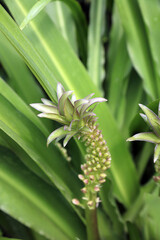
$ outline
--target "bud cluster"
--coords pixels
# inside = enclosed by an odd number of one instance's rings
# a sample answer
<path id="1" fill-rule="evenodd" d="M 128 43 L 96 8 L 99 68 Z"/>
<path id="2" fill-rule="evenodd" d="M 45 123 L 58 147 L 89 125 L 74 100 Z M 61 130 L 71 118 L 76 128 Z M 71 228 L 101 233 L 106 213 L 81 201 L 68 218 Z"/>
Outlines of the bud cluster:
<path id="1" fill-rule="evenodd" d="M 106 175 L 106 171 L 109 167 L 110 169 L 111 161 L 111 156 L 105 140 L 104 140 L 100 130 L 98 129 L 98 125 L 95 125 L 94 121 L 91 121 L 88 125 L 88 126 L 91 130 L 91 132 L 81 134 L 81 139 L 85 144 L 87 153 L 85 158 L 86 162 L 82 165 L 81 166 L 83 173 L 78 175 L 79 179 L 83 181 L 84 185 L 85 185 L 81 190 L 84 194 L 84 195 L 83 199 L 87 201 L 87 204 L 90 209 L 94 208 L 99 205 L 100 200 L 98 196 L 97 198 L 97 194 L 100 190 L 101 184 L 105 182 Z"/>

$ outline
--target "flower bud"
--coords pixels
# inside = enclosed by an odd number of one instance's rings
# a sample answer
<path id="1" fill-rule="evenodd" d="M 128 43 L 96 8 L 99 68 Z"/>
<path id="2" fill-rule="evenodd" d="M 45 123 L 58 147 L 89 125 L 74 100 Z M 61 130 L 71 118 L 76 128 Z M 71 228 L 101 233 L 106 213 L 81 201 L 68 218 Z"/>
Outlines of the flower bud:
<path id="1" fill-rule="evenodd" d="M 85 187 L 81 189 L 82 193 L 84 193 L 84 195 L 87 191 L 87 189 Z"/>
<path id="2" fill-rule="evenodd" d="M 80 203 L 78 199 L 72 199 L 72 202 L 73 204 L 78 206 Z"/>
<path id="3" fill-rule="evenodd" d="M 107 160 L 106 159 L 102 159 L 102 163 L 105 164 Z"/>
<path id="4" fill-rule="evenodd" d="M 107 175 L 105 173 L 101 173 L 100 176 L 102 178 L 106 178 Z"/>
<path id="5" fill-rule="evenodd" d="M 88 203 L 87 203 L 89 207 L 92 207 L 93 205 L 93 201 L 88 201 Z"/>
<path id="6" fill-rule="evenodd" d="M 88 172 L 92 172 L 92 168 L 88 167 Z"/>
<path id="7" fill-rule="evenodd" d="M 80 180 L 84 180 L 84 176 L 81 174 L 79 174 L 78 177 Z"/>
<path id="8" fill-rule="evenodd" d="M 92 169 L 95 171 L 97 171 L 97 168 L 95 167 Z"/>
<path id="9" fill-rule="evenodd" d="M 99 169 L 101 168 L 101 165 L 99 164 L 98 163 L 96 167 Z"/>
<path id="10" fill-rule="evenodd" d="M 94 175 L 90 175 L 89 178 L 89 179 L 93 181 L 95 179 Z"/>
<path id="11" fill-rule="evenodd" d="M 84 170 L 84 174 L 87 175 L 88 175 L 88 170 Z"/>
<path id="12" fill-rule="evenodd" d="M 105 179 L 101 179 L 100 178 L 99 183 L 103 184 L 102 183 L 106 182 L 106 180 Z"/>
<path id="13" fill-rule="evenodd" d="M 153 176 L 153 180 L 156 182 L 160 182 L 160 176 Z"/>
<path id="14" fill-rule="evenodd" d="M 85 179 L 83 180 L 84 184 L 88 184 L 88 179 Z"/>
<path id="15" fill-rule="evenodd" d="M 102 153 L 100 151 L 98 155 L 99 155 L 100 158 L 102 155 Z"/>
<path id="16" fill-rule="evenodd" d="M 107 168 L 108 167 L 104 166 L 102 168 L 103 171 L 107 170 Z"/>
<path id="17" fill-rule="evenodd" d="M 99 192 L 100 190 L 99 186 L 95 186 L 94 189 L 95 192 Z"/>

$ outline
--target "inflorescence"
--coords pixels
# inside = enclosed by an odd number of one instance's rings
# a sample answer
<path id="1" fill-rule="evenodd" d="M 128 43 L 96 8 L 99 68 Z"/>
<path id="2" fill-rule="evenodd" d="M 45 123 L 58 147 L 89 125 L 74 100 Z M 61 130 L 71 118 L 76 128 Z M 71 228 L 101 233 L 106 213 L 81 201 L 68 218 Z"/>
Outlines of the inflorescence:
<path id="1" fill-rule="evenodd" d="M 59 82 L 57 85 L 57 101 L 53 102 L 46 99 L 42 99 L 42 103 L 35 103 L 30 105 L 42 113 L 37 116 L 51 119 L 56 121 L 62 124 L 63 126 L 57 129 L 50 134 L 47 140 L 47 145 L 51 143 L 54 140 L 58 141 L 64 138 L 63 144 L 64 148 L 68 142 L 73 136 L 77 136 L 85 144 L 86 148 L 85 163 L 81 165 L 82 173 L 78 175 L 79 179 L 83 181 L 84 187 L 80 190 L 83 192 L 84 196 L 83 195 L 84 204 L 80 203 L 78 199 L 73 199 L 72 202 L 76 205 L 82 206 L 87 204 L 90 209 L 94 208 L 99 205 L 100 200 L 97 194 L 100 190 L 101 184 L 105 182 L 106 175 L 106 171 L 110 166 L 111 158 L 109 150 L 101 132 L 98 128 L 98 124 L 96 124 L 97 119 L 96 115 L 93 111 L 95 107 L 91 109 L 92 105 L 97 104 L 101 102 L 108 101 L 103 98 L 91 98 L 95 94 L 91 94 L 86 97 L 82 99 L 76 100 L 76 97 L 72 93 L 72 91 L 65 91 L 62 85 Z M 69 96 L 72 94 L 71 98 Z"/>

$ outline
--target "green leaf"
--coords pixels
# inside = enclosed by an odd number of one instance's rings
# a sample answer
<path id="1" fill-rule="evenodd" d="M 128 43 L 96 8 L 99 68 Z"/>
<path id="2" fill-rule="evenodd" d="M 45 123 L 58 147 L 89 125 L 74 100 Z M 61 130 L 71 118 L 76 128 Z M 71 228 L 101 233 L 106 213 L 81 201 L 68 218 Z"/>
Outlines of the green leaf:
<path id="1" fill-rule="evenodd" d="M 102 80 L 103 82 L 105 76 L 104 65 L 104 61 L 105 61 L 104 57 L 104 53 L 103 38 L 105 27 L 105 21 L 106 1 L 104 0 L 99 1 L 95 0 L 91 0 L 90 13 L 90 22 L 88 31 L 88 59 L 87 64 L 89 73 L 94 84 L 102 91 Z"/>
<path id="2" fill-rule="evenodd" d="M 71 11 L 66 4 L 61 1 L 57 1 L 53 2 L 53 1 L 48 5 L 46 6 L 46 10 L 48 14 L 52 20 L 55 24 L 58 30 L 60 31 L 64 38 L 70 45 L 76 54 L 78 53 L 78 45 L 76 37 L 76 28 L 74 20 Z"/>
<path id="3" fill-rule="evenodd" d="M 20 26 L 20 28 L 22 31 L 24 27 L 25 28 L 28 23 L 36 16 L 38 15 L 41 10 L 43 10 L 44 6 L 45 8 L 47 4 L 53 0 L 41 0 L 37 2 L 32 8 L 29 12 L 27 16 L 24 20 Z"/>
<path id="4" fill-rule="evenodd" d="M 146 192 L 145 197 L 145 204 L 140 214 L 141 224 L 140 223 L 140 228 L 143 229 L 144 235 L 144 239 L 148 239 L 146 240 L 153 239 L 158 240 L 160 237 L 159 219 L 160 209 L 160 201 L 159 196 L 158 196 L 151 194 L 147 194 Z"/>
<path id="5" fill-rule="evenodd" d="M 45 183 L 40 179 L 27 170 L 21 162 L 14 156 L 14 160 L 12 154 L 5 149 L 1 148 L 0 167 L 0 208 L 5 212 L 9 214 L 23 223 L 27 226 L 37 231 L 41 234 L 51 239 L 64 239 L 68 240 L 73 238 L 76 236 L 80 238 L 85 239 L 84 229 L 82 224 L 76 215 L 72 210 L 70 206 L 64 200 L 59 193 L 50 186 Z"/>
<path id="6" fill-rule="evenodd" d="M 46 118 L 57 121 L 58 122 L 62 124 L 67 124 L 68 123 L 65 117 L 62 116 L 57 114 L 51 113 L 41 113 L 37 115 L 38 117 L 42 118 Z"/>
<path id="7" fill-rule="evenodd" d="M 143 92 L 143 88 L 142 83 L 140 78 L 136 73 L 136 72 L 132 70 L 129 77 L 128 81 L 128 85 L 125 90 L 124 92 L 124 96 L 121 96 L 119 100 L 119 108 L 121 108 L 120 106 L 124 101 L 124 106 L 122 109 L 122 110 L 117 109 L 117 111 L 119 114 L 119 118 L 117 117 L 118 124 L 120 121 L 122 122 L 121 127 L 121 129 L 126 140 L 130 135 L 129 130 L 130 124 L 133 119 L 139 110 L 138 107 L 138 103 L 142 100 Z"/>
<path id="8" fill-rule="evenodd" d="M 104 182 L 103 189 L 102 193 L 100 190 L 100 196 L 102 200 L 102 205 L 105 212 L 108 216 L 110 220 L 112 223 L 112 228 L 113 226 L 112 232 L 114 232 L 113 236 L 114 235 L 116 235 L 120 237 L 124 236 L 124 222 L 121 216 L 118 208 L 114 197 L 113 194 L 112 188 L 112 184 L 108 178 L 105 184 Z M 106 196 L 107 193 L 107 198 Z"/>
<path id="9" fill-rule="evenodd" d="M 71 131 L 70 134 L 67 134 L 63 142 L 63 146 L 65 147 L 68 143 L 71 138 L 77 133 L 73 131 Z"/>
<path id="10" fill-rule="evenodd" d="M 61 127 L 52 132 L 49 136 L 47 140 L 47 145 L 48 145 L 54 140 L 57 138 L 64 137 L 67 133 L 71 132 L 69 131 L 64 129 L 64 125 L 63 127 Z"/>
<path id="11" fill-rule="evenodd" d="M 6 147 L 12 151 L 18 156 L 25 166 L 26 166 L 35 174 L 41 178 L 48 183 L 52 185 L 52 182 L 50 180 L 43 171 L 33 160 L 17 143 L 0 129 L 0 136 L 6 143 L 5 145 L 1 145 Z"/>
<path id="12" fill-rule="evenodd" d="M 127 139 L 127 141 L 145 141 L 153 143 L 158 143 L 156 144 L 160 143 L 160 138 L 155 135 L 154 133 L 150 132 L 145 132 L 143 133 L 139 133 Z"/>
<path id="13" fill-rule="evenodd" d="M 77 34 L 79 41 L 80 52 L 82 55 L 83 60 L 86 61 L 86 54 L 87 50 L 86 43 L 86 36 L 87 32 L 86 21 L 82 11 L 79 4 L 73 0 L 58 0 L 63 2 L 70 8 L 77 27 Z M 22 29 L 42 10 L 46 5 L 52 1 L 57 1 L 55 0 L 39 0 L 31 9 L 28 14 L 23 21 L 20 26 L 21 30 Z"/>
<path id="14" fill-rule="evenodd" d="M 73 91 L 66 91 L 60 98 L 58 104 L 58 108 L 61 115 L 64 115 L 64 108 L 68 106 L 64 106 L 66 105 L 66 102 L 68 102 L 68 96 L 72 94 Z M 69 109 L 65 109 L 69 112 L 71 110 Z M 71 112 L 73 115 L 73 106 L 72 108 L 72 112 Z"/>
<path id="15" fill-rule="evenodd" d="M 146 115 L 150 124 L 151 128 L 152 128 L 156 135 L 160 137 L 160 120 L 158 116 L 151 110 L 147 107 L 141 104 L 139 104 L 139 105 L 143 111 Z"/>
<path id="16" fill-rule="evenodd" d="M 30 106 L 41 112 L 48 113 L 58 114 L 59 113 L 57 108 L 55 106 L 47 105 L 39 103 L 32 103 L 34 104 L 30 104 Z"/>
<path id="17" fill-rule="evenodd" d="M 44 172 L 49 178 L 64 195 L 68 199 L 69 203 L 73 197 L 79 195 L 80 183 L 77 178 L 66 163 L 60 154 L 57 148 L 53 145 L 48 148 L 46 146 L 46 138 L 39 129 L 20 112 L 0 94 L 0 109 L 1 107 L 0 116 L 0 128 L 23 148 L 23 149 Z M 74 184 L 72 182 L 75 177 Z M 12 119 L 12 121 L 9 120 Z"/>
<path id="18" fill-rule="evenodd" d="M 131 70 L 131 62 L 128 55 L 125 36 L 124 32 L 118 11 L 117 6 L 114 4 L 112 19 L 112 24 L 111 28 L 110 35 L 109 47 L 107 57 L 108 66 L 107 79 L 109 84 L 109 88 L 107 85 L 106 93 L 107 91 L 109 95 L 108 100 L 109 98 L 109 105 L 111 110 L 115 117 L 116 115 L 117 117 L 117 112 L 119 109 L 120 104 L 122 100 L 122 94 L 124 91 L 124 85 L 126 84 L 127 78 Z"/>
<path id="19" fill-rule="evenodd" d="M 144 88 L 153 100 L 154 99 L 159 96 L 159 88 L 158 79 L 156 79 L 156 77 L 154 65 L 150 47 L 148 41 L 148 37 L 146 31 L 146 30 L 142 17 L 137 1 L 133 0 L 116 0 L 116 4 L 118 8 L 120 15 L 121 20 L 123 25 L 125 34 L 126 34 L 127 44 L 130 57 L 135 68 L 143 80 L 143 84 Z"/>
<path id="20" fill-rule="evenodd" d="M 160 16 L 160 8 L 159 1 L 155 0 L 151 1 L 147 0 L 140 0 L 138 2 L 144 21 L 148 38 L 154 65 L 156 73 L 158 89 L 158 93 L 160 93 L 160 71 L 159 67 L 160 61 L 160 54 L 159 43 L 158 39 L 160 38 L 159 26 Z"/>
<path id="21" fill-rule="evenodd" d="M 16 51 L 6 38 L 1 32 L 0 35 L 0 44 L 1 48 L 0 55 L 0 60 L 2 65 L 7 73 L 9 78 L 8 82 L 9 84 L 18 94 L 26 103 L 37 102 L 43 95 L 43 94 L 40 88 L 36 82 L 34 78 L 25 64 L 23 60 Z"/>
<path id="22" fill-rule="evenodd" d="M 16 46 L 16 50 L 18 47 L 18 51 L 28 64 L 31 69 L 42 85 L 52 100 L 56 99 L 56 95 L 54 89 L 54 88 L 56 81 L 57 80 L 53 81 L 53 75 L 51 71 L 49 70 L 44 61 L 31 45 L 31 44 L 21 32 L 17 26 L 13 21 L 7 14 L 1 5 L 0 10 L 1 10 L 0 19 L 0 30 L 7 38 L 12 44 L 14 46 Z M 5 25 L 6 26 L 8 27 L 6 29 Z M 43 78 L 43 82 L 41 81 Z"/>
<path id="23" fill-rule="evenodd" d="M 152 145 L 149 143 L 145 143 L 140 153 L 137 158 L 137 172 L 140 180 L 142 178 L 146 169 L 146 167 L 150 159 L 153 158 L 153 145 Z"/>
<path id="24" fill-rule="evenodd" d="M 31 110 L 29 106 L 24 103 L 24 101 L 10 88 L 0 77 L 0 92 L 10 103 L 14 105 L 19 112 L 20 112 L 34 124 L 45 134 L 46 138 L 48 137 L 49 133 L 49 132 L 46 128 L 42 123 L 39 118 L 37 118 L 33 112 Z M 46 177 L 48 181 L 48 179 L 45 174 L 41 171 L 37 165 L 17 144 L 13 140 L 6 136 L 2 130 L 0 131 L 0 135 L 3 140 L 3 143 L 1 140 L 1 143 L 14 151 L 28 167 L 41 177 L 46 180 Z M 4 140 L 6 142 L 3 144 Z"/>
<path id="25" fill-rule="evenodd" d="M 13 90 L 7 83 L 0 78 L 0 94 L 1 94 L 11 103 L 17 108 L 17 110 L 24 114 L 27 118 L 31 121 L 47 136 L 49 132 L 48 131 L 44 125 L 42 123 L 35 115 L 31 110 L 31 108 L 25 103 L 24 102 Z"/>
<path id="26" fill-rule="evenodd" d="M 78 107 L 89 102 L 87 99 L 78 99 L 80 100 L 76 100 L 74 103 L 75 108 L 79 108 Z"/>
<path id="27" fill-rule="evenodd" d="M 140 115 L 147 124 L 150 128 L 150 124 L 146 115 L 141 113 L 140 114 Z"/>
<path id="28" fill-rule="evenodd" d="M 141 240 L 142 238 L 139 230 L 136 225 L 130 222 L 127 222 L 127 226 L 130 238 L 130 240 L 136 240 L 134 239 L 138 240 Z"/>
<path id="29" fill-rule="evenodd" d="M 1 211 L 0 212 L 0 224 L 2 228 L 5 235 L 12 236 L 12 238 L 21 239 L 30 240 L 34 240 L 31 233 L 27 227 L 18 221 L 7 214 Z M 13 156 L 12 154 L 12 158 L 13 160 Z"/>

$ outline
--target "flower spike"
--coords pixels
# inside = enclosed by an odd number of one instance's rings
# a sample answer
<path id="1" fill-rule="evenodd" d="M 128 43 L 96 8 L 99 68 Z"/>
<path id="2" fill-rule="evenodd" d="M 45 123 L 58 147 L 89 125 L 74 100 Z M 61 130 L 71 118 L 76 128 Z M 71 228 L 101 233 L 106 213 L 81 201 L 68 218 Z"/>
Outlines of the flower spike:
<path id="1" fill-rule="evenodd" d="M 97 104 L 107 101 L 105 98 L 92 98 L 93 93 L 82 99 L 76 100 L 75 94 L 74 96 L 72 91 L 65 91 L 64 87 L 59 82 L 57 85 L 57 103 L 46 99 L 42 99 L 42 103 L 36 103 L 30 104 L 32 107 L 41 112 L 38 116 L 48 118 L 56 121 L 62 124 L 63 126 L 53 131 L 49 136 L 47 140 L 47 147 L 53 140 L 58 141 L 64 138 L 63 144 L 64 148 L 72 137 L 77 135 L 78 139 L 81 139 L 84 143 L 86 147 L 86 152 L 87 152 L 85 157 L 86 163 L 81 166 L 83 173 L 79 175 L 85 186 L 81 190 L 85 196 L 81 199 L 85 200 L 85 205 L 92 209 L 99 205 L 99 199 L 97 203 L 97 195 L 100 189 L 101 184 L 105 182 L 106 174 L 106 170 L 110 167 L 111 157 L 106 142 L 103 138 L 101 132 L 96 124 L 97 119 L 96 115 L 93 111 Z M 73 199 L 73 203 L 77 205 L 82 206 L 77 199 Z"/>

